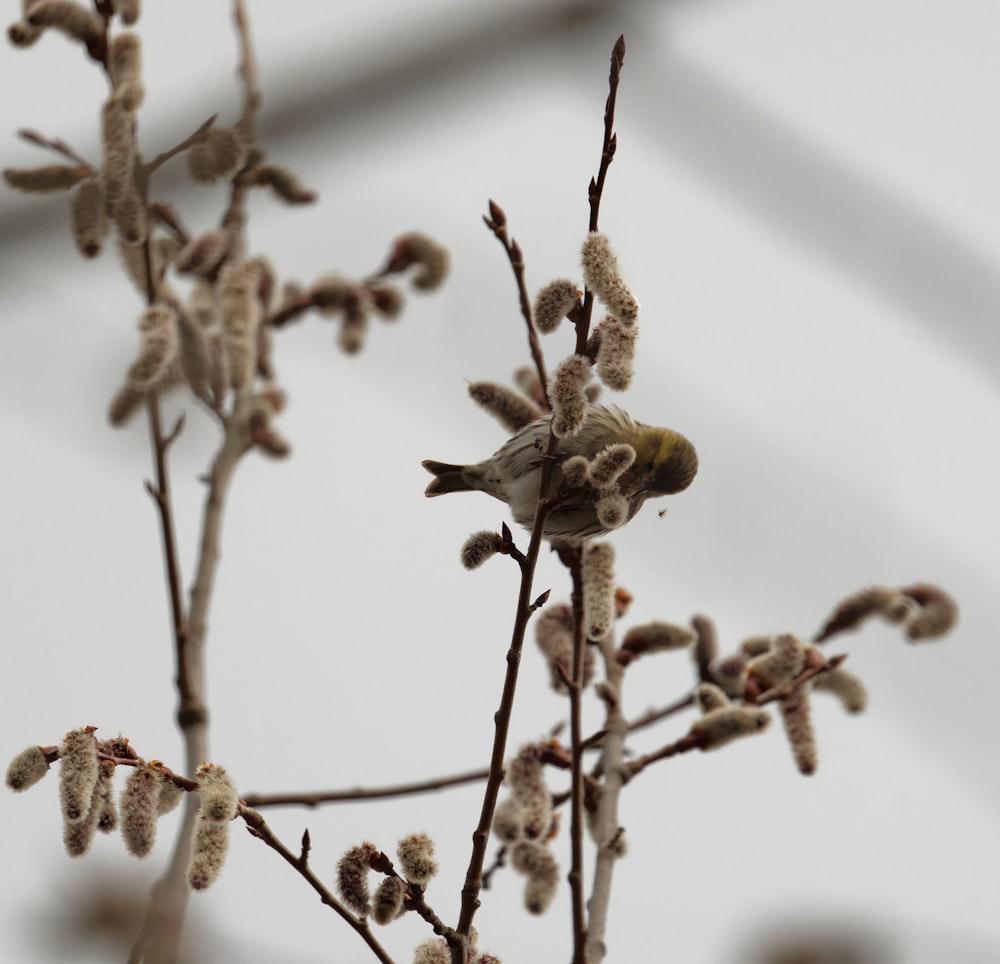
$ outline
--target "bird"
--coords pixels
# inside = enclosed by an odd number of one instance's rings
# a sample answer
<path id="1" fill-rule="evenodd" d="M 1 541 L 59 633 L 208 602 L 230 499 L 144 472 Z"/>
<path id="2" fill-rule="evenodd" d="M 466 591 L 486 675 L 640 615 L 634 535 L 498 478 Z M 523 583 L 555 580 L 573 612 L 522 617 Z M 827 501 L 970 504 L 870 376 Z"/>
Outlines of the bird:
<path id="1" fill-rule="evenodd" d="M 543 527 L 543 535 L 554 544 L 577 544 L 584 539 L 605 534 L 613 528 L 599 518 L 598 503 L 616 490 L 625 501 L 626 509 L 622 524 L 632 519 L 647 499 L 685 491 L 697 473 L 698 460 L 694 445 L 679 432 L 638 423 L 619 407 L 589 404 L 581 428 L 575 435 L 562 439 L 554 455 L 548 498 L 555 501 Z M 550 434 L 552 415 L 548 413 L 524 426 L 492 456 L 478 463 L 454 464 L 425 459 L 421 465 L 434 476 L 424 492 L 428 498 L 459 491 L 482 491 L 508 504 L 517 523 L 531 530 L 536 513 L 543 460 Z M 612 487 L 595 485 L 588 479 L 580 485 L 569 486 L 562 473 L 567 460 L 579 455 L 591 461 L 609 446 L 625 442 L 635 450 L 635 460 Z"/>

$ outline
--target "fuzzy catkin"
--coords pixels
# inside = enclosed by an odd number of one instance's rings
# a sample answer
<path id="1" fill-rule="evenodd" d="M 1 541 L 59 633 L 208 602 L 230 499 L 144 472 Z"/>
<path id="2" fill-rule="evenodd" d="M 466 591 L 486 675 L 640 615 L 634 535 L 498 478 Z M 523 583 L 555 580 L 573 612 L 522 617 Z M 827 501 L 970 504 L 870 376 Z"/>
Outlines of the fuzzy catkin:
<path id="1" fill-rule="evenodd" d="M 242 168 L 247 156 L 246 147 L 238 132 L 232 128 L 211 128 L 187 152 L 188 171 L 196 182 L 209 184 L 232 177 Z"/>
<path id="2" fill-rule="evenodd" d="M 592 231 L 584 242 L 581 255 L 585 285 L 594 291 L 612 315 L 624 325 L 634 325 L 637 318 L 639 307 L 634 295 L 620 276 L 616 257 L 606 236 Z"/>
<path id="3" fill-rule="evenodd" d="M 400 271 L 415 264 L 418 268 L 411 281 L 414 288 L 423 291 L 430 291 L 438 288 L 448 274 L 450 259 L 447 249 L 425 234 L 418 232 L 410 232 L 396 238 L 393 243 L 393 250 L 389 265 L 389 270 Z"/>
<path id="4" fill-rule="evenodd" d="M 142 340 L 138 357 L 128 370 L 126 384 L 129 389 L 140 392 L 145 391 L 157 384 L 166 373 L 176 354 L 178 343 L 176 316 L 172 308 L 161 303 L 150 306 L 140 318 L 139 326 L 142 333 Z"/>
<path id="5" fill-rule="evenodd" d="M 280 199 L 290 204 L 305 204 L 314 202 L 317 196 L 315 192 L 305 187 L 296 174 L 288 168 L 275 165 L 267 165 L 260 168 L 257 173 L 258 183 L 269 185 L 275 195 Z"/>
<path id="6" fill-rule="evenodd" d="M 102 185 L 109 204 L 113 207 L 132 180 L 134 157 L 133 122 L 131 113 L 119 98 L 112 97 L 102 106 L 102 141 L 104 149 L 104 163 L 102 171 Z"/>
<path id="7" fill-rule="evenodd" d="M 179 273 L 205 277 L 211 276 L 219 267 L 228 250 L 229 242 L 227 234 L 220 229 L 211 229 L 200 234 L 188 241 L 176 256 L 175 268 Z"/>
<path id="8" fill-rule="evenodd" d="M 30 746 L 14 757 L 8 767 L 6 775 L 6 783 L 9 789 L 15 792 L 23 792 L 41 780 L 49 770 L 50 766 L 41 748 L 37 746 Z"/>
<path id="9" fill-rule="evenodd" d="M 89 177 L 81 182 L 73 194 L 71 206 L 71 221 L 74 240 L 77 249 L 84 257 L 93 258 L 99 254 L 109 228 L 104 193 L 100 180 L 96 177 Z"/>
<path id="10" fill-rule="evenodd" d="M 600 341 L 595 364 L 597 375 L 601 382 L 613 391 L 625 391 L 632 382 L 638 328 L 634 326 L 627 327 L 610 315 L 600 326 Z"/>
<path id="11" fill-rule="evenodd" d="M 60 750 L 60 783 L 62 814 L 66 822 L 81 820 L 86 816 L 99 775 L 99 763 L 97 747 L 92 728 L 84 727 L 67 732 Z"/>
<path id="12" fill-rule="evenodd" d="M 136 23 L 139 18 L 141 10 L 141 0 L 112 0 L 112 7 L 124 24 L 129 25 Z"/>
<path id="13" fill-rule="evenodd" d="M 239 800 L 235 785 L 224 767 L 207 763 L 202 763 L 195 776 L 199 784 L 200 813 L 204 820 L 226 823 L 231 820 L 235 815 Z"/>
<path id="14" fill-rule="evenodd" d="M 406 885 L 402 878 L 391 876 L 385 878 L 376 890 L 372 902 L 372 916 L 375 922 L 383 926 L 393 921 L 402 912 L 403 902 L 406 891 Z"/>
<path id="15" fill-rule="evenodd" d="M 460 556 L 463 567 L 470 571 L 479 567 L 499 551 L 501 544 L 500 536 L 495 532 L 483 530 L 470 535 L 462 546 Z"/>
<path id="16" fill-rule="evenodd" d="M 49 165 L 40 167 L 23 169 L 17 168 L 4 169 L 4 178 L 11 187 L 28 193 L 54 193 L 68 190 L 87 176 L 87 168 L 64 165 Z"/>
<path id="17" fill-rule="evenodd" d="M 217 880 L 228 852 L 229 842 L 229 823 L 208 819 L 200 815 L 196 824 L 187 873 L 187 880 L 192 890 L 199 891 L 206 889 Z"/>
<path id="18" fill-rule="evenodd" d="M 626 443 L 615 443 L 605 447 L 594 458 L 590 464 L 588 473 L 591 483 L 597 487 L 602 488 L 613 485 L 621 475 L 631 467 L 636 458 L 635 448 Z"/>
<path id="19" fill-rule="evenodd" d="M 416 947 L 412 964 L 450 964 L 451 956 L 448 944 L 441 938 L 429 938 Z"/>
<path id="20" fill-rule="evenodd" d="M 70 38 L 89 45 L 95 43 L 99 38 L 103 30 L 103 21 L 97 13 L 71 0 L 44 0 L 33 4 L 26 12 L 26 20 L 32 27 L 57 29 Z"/>
<path id="21" fill-rule="evenodd" d="M 132 247 L 141 245 L 146 239 L 148 231 L 148 216 L 145 202 L 136 189 L 130 185 L 120 195 L 114 205 L 113 212 L 113 217 L 121 242 L 125 245 Z"/>
<path id="22" fill-rule="evenodd" d="M 337 868 L 337 886 L 341 897 L 346 905 L 360 917 L 369 914 L 369 902 L 368 873 L 371 860 L 379 854 L 379 850 L 371 843 L 367 841 L 350 849 L 341 856 Z"/>
<path id="23" fill-rule="evenodd" d="M 470 383 L 468 389 L 470 396 L 486 411 L 495 418 L 512 434 L 544 415 L 542 409 L 526 396 L 503 384 L 487 381 Z"/>
<path id="24" fill-rule="evenodd" d="M 261 314 L 260 304 L 257 298 L 257 271 L 245 262 L 229 262 L 224 267 L 219 280 L 219 301 L 223 325 L 223 337 L 222 344 L 230 386 L 237 390 L 246 386 L 252 381 L 256 360 L 256 336 Z"/>
<path id="25" fill-rule="evenodd" d="M 158 799 L 162 782 L 162 770 L 148 762 L 140 761 L 130 775 L 122 792 L 119 806 L 122 836 L 130 853 L 139 858 L 149 855 L 155 841 Z"/>
<path id="26" fill-rule="evenodd" d="M 536 296 L 532 312 L 532 319 L 537 330 L 542 333 L 549 333 L 555 331 L 567 314 L 578 302 L 579 292 L 575 283 L 567 279 L 556 279 L 540 289 Z"/>
<path id="27" fill-rule="evenodd" d="M 551 432 L 558 438 L 565 438 L 576 434 L 582 427 L 586 417 L 587 401 L 585 390 L 590 378 L 590 364 L 586 356 L 574 354 L 565 359 L 556 369 L 550 388 L 550 400 L 552 408 Z"/>
<path id="28" fill-rule="evenodd" d="M 546 839 L 552 822 L 552 801 L 551 794 L 544 778 L 544 768 L 538 747 L 533 744 L 528 744 L 520 749 L 518 753 L 507 765 L 507 779 L 514 798 L 520 807 L 523 832 L 526 837 L 532 839 Z"/>
<path id="29" fill-rule="evenodd" d="M 615 615 L 614 592 L 614 564 L 615 554 L 613 546 L 609 543 L 600 542 L 592 546 L 585 552 L 582 563 L 583 599 L 584 623 L 589 639 L 600 639 L 610 631 Z"/>
<path id="30" fill-rule="evenodd" d="M 778 702 L 786 732 L 799 771 L 805 775 L 815 774 L 818 762 L 816 740 L 811 718 L 811 708 L 808 683 L 795 687 L 788 696 Z"/>
<path id="31" fill-rule="evenodd" d="M 761 690 L 767 690 L 784 685 L 801 672 L 805 664 L 805 650 L 801 642 L 792 634 L 779 634 L 774 639 L 769 649 L 761 655 L 755 657 L 747 664 L 747 675 L 755 679 Z"/>
<path id="32" fill-rule="evenodd" d="M 438 863 L 433 859 L 434 845 L 430 837 L 424 833 L 413 833 L 399 840 L 397 850 L 397 854 L 405 876 L 410 883 L 420 886 L 425 886 L 438 873 Z"/>
<path id="33" fill-rule="evenodd" d="M 857 676 L 839 667 L 820 674 L 812 679 L 813 690 L 830 692 L 838 698 L 846 711 L 853 714 L 863 712 L 867 705 L 868 698 L 865 686 Z"/>
<path id="34" fill-rule="evenodd" d="M 144 98 L 144 90 L 141 83 L 142 55 L 141 43 L 137 34 L 127 31 L 118 34 L 112 39 L 108 54 L 109 68 L 117 96 L 128 111 L 133 112 L 139 108 Z"/>
<path id="35" fill-rule="evenodd" d="M 719 748 L 736 739 L 762 731 L 769 725 L 770 718 L 766 711 L 760 708 L 749 706 L 734 706 L 730 705 L 711 710 L 692 726 L 691 734 L 702 741 L 701 750 L 711 750 Z"/>

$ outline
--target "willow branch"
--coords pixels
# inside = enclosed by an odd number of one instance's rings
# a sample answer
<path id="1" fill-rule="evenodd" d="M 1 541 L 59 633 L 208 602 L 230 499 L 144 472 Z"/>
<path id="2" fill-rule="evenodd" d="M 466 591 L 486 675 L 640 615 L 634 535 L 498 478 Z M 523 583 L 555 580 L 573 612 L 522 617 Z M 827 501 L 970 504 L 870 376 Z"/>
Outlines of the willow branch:
<path id="1" fill-rule="evenodd" d="M 365 919 L 356 917 L 337 899 L 313 872 L 308 863 L 308 830 L 303 838 L 303 845 L 299 855 L 293 854 L 274 833 L 260 814 L 251 807 L 241 805 L 238 814 L 244 821 L 250 833 L 280 855 L 311 886 L 322 902 L 336 913 L 358 933 L 378 959 L 385 964 L 393 964 L 393 959 L 373 935 Z"/>
<path id="2" fill-rule="evenodd" d="M 247 805 L 257 808 L 296 805 L 314 807 L 327 803 L 382 799 L 431 792 L 452 787 L 487 780 L 490 771 L 484 768 L 464 773 L 417 782 L 377 788 L 357 788 L 350 790 L 326 791 L 298 794 L 251 794 L 245 797 Z"/>
<path id="3" fill-rule="evenodd" d="M 572 677 L 567 686 L 570 712 L 571 758 L 570 817 L 571 863 L 568 879 L 570 885 L 573 938 L 573 964 L 587 964 L 587 923 L 584 904 L 583 873 L 583 747 L 581 710 L 583 683 L 584 648 L 586 644 L 583 606 L 582 553 L 580 547 L 560 551 L 560 558 L 570 571 L 572 582 L 571 600 L 574 619 Z"/>
<path id="4" fill-rule="evenodd" d="M 94 167 L 64 141 L 58 138 L 48 138 L 36 131 L 29 129 L 19 129 L 16 134 L 22 139 L 37 146 L 59 153 L 80 166 L 92 171 Z"/>
<path id="5" fill-rule="evenodd" d="M 239 73 L 243 89 L 244 103 L 243 111 L 237 127 L 246 142 L 253 143 L 255 139 L 254 122 L 262 100 L 257 77 L 257 67 L 250 35 L 249 25 L 243 0 L 234 0 L 233 9 L 233 16 L 240 48 L 240 56 Z"/>
<path id="6" fill-rule="evenodd" d="M 173 157 L 188 149 L 203 138 L 204 134 L 214 125 L 218 115 L 213 115 L 205 121 L 190 135 L 172 148 L 159 154 L 149 161 L 142 165 L 142 175 L 147 178 Z"/>
<path id="7" fill-rule="evenodd" d="M 589 216 L 589 232 L 598 232 L 600 207 L 608 171 L 617 149 L 617 138 L 613 128 L 617 94 L 625 52 L 624 36 L 620 35 L 613 48 L 609 78 L 609 91 L 605 107 L 601 158 L 597 175 L 591 179 L 588 186 Z M 576 337 L 575 353 L 585 355 L 593 312 L 594 296 L 592 291 L 585 289 L 582 310 L 575 319 Z"/>
<path id="8" fill-rule="evenodd" d="M 540 381 L 541 397 L 546 400 L 548 396 L 547 388 L 548 382 L 542 351 L 532 319 L 530 300 L 527 292 L 525 276 L 525 264 L 522 250 L 516 241 L 508 236 L 506 214 L 496 202 L 489 200 L 490 216 L 484 217 L 484 221 L 505 250 L 513 272 L 518 290 L 519 306 L 526 325 L 530 352 Z"/>
<path id="9" fill-rule="evenodd" d="M 191 696 L 186 664 L 182 656 L 186 645 L 187 626 L 182 597 L 182 580 L 178 555 L 172 507 L 167 455 L 168 450 L 180 429 L 181 420 L 168 436 L 163 435 L 158 394 L 153 390 L 146 401 L 156 478 L 156 484 L 147 483 L 146 487 L 157 508 L 160 522 L 167 586 L 173 626 L 176 660 L 176 685 L 182 706 Z"/>
<path id="10" fill-rule="evenodd" d="M 629 728 L 622 711 L 623 666 L 615 659 L 614 636 L 609 632 L 599 643 L 605 667 L 605 678 L 613 698 L 606 700 L 605 734 L 599 766 L 604 778 L 597 803 L 596 832 L 598 843 L 593 883 L 587 906 L 588 914 L 588 956 L 591 964 L 598 964 L 605 958 L 607 951 L 605 939 L 614 871 L 619 855 L 616 848 L 621 832 L 618 820 L 618 807 L 621 791 L 628 777 L 624 762 L 624 742 Z"/>
<path id="11" fill-rule="evenodd" d="M 559 440 L 550 436 L 541 471 L 538 505 L 526 554 L 517 560 L 521 571 L 521 579 L 510 646 L 506 657 L 507 667 L 500 705 L 495 715 L 495 732 L 488 777 L 479 820 L 473 834 L 473 847 L 463 889 L 459 922 L 455 933 L 449 940 L 454 964 L 464 964 L 468 938 L 475 913 L 478 908 L 486 850 L 499 790 L 505 775 L 504 762 L 524 638 L 529 619 L 536 607 L 531 598 L 534 573 L 542 541 L 544 525 L 551 506 L 545 498 L 551 479 L 554 455 Z"/>

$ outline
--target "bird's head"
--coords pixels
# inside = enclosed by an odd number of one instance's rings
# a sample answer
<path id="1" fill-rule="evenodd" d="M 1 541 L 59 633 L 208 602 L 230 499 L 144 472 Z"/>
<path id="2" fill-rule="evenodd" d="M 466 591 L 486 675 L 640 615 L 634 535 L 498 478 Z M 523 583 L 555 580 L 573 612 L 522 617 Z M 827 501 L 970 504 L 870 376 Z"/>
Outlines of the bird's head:
<path id="1" fill-rule="evenodd" d="M 640 431 L 636 446 L 636 467 L 648 474 L 647 491 L 653 495 L 675 494 L 687 488 L 695 477 L 698 467 L 698 459 L 694 446 L 682 435 L 669 429 L 647 428 Z"/>

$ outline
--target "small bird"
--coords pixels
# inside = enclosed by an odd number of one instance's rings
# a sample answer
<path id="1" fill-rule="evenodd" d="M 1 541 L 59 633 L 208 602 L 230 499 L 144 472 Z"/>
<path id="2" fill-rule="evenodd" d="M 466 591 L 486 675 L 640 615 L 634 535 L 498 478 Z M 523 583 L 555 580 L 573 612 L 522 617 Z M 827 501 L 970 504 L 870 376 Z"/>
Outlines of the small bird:
<path id="1" fill-rule="evenodd" d="M 617 491 L 628 501 L 625 522 L 633 518 L 647 498 L 677 493 L 687 488 L 697 472 L 698 462 L 694 446 L 683 436 L 670 429 L 650 427 L 636 422 L 618 407 L 589 405 L 580 431 L 561 441 L 556 453 L 548 494 L 556 502 L 546 519 L 543 533 L 551 542 L 570 544 L 611 531 L 598 517 L 597 504 L 608 491 L 589 482 L 571 488 L 563 478 L 563 464 L 576 455 L 591 460 L 609 445 L 624 443 L 635 449 L 635 461 L 616 481 Z M 516 522 L 530 529 L 536 513 L 541 471 L 552 418 L 551 413 L 524 426 L 491 457 L 476 464 L 462 465 L 426 460 L 421 463 L 434 477 L 424 492 L 429 497 L 460 491 L 479 490 L 509 504 Z"/>

